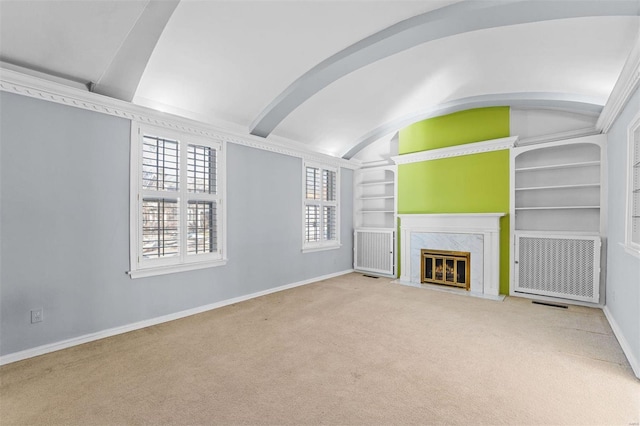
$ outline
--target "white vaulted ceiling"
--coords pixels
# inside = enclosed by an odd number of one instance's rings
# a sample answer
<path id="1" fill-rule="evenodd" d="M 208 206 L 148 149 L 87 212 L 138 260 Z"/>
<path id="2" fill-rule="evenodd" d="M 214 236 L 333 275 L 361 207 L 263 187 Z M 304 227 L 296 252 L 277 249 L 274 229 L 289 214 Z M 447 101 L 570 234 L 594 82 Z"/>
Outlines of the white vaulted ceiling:
<path id="1" fill-rule="evenodd" d="M 98 92 L 247 134 L 251 134 L 348 159 L 371 143 L 394 134 L 400 128 L 422 118 L 471 107 L 498 105 L 560 109 L 597 115 L 608 98 L 640 30 L 640 0 L 387 1 L 176 1 L 158 2 L 136 1 L 26 1 L 0 1 L 0 59 L 6 63 L 85 83 Z"/>

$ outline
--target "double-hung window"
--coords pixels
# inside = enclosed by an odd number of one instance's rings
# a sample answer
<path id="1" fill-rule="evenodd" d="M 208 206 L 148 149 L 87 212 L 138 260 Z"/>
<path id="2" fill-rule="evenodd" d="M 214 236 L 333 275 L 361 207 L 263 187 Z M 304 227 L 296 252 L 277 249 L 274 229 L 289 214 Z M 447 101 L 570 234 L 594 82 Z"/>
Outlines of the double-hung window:
<path id="1" fill-rule="evenodd" d="M 222 206 L 224 191 L 223 178 L 224 160 L 221 143 L 185 134 L 176 133 L 166 129 L 134 124 L 132 130 L 131 161 L 131 278 L 216 266 L 224 264 L 224 210 Z"/>
<path id="2" fill-rule="evenodd" d="M 638 114 L 629 126 L 628 135 L 628 178 L 627 201 L 626 235 L 625 238 L 625 249 L 635 256 L 640 257 L 640 114 Z"/>
<path id="3" fill-rule="evenodd" d="M 311 251 L 331 249 L 340 247 L 339 225 L 339 170 L 328 166 L 306 163 L 303 166 L 304 177 L 303 200 L 303 251 Z"/>

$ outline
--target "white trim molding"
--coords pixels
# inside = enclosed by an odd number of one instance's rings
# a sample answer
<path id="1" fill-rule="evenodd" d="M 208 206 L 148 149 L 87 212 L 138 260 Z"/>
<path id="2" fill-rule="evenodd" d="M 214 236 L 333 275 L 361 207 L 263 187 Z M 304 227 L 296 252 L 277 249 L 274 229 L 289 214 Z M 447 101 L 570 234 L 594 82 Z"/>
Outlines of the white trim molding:
<path id="1" fill-rule="evenodd" d="M 219 128 L 212 125 L 171 114 L 157 111 L 149 108 L 90 92 L 9 69 L 0 66 L 0 90 L 5 92 L 12 93 L 83 109 L 114 116 L 150 125 L 157 126 L 212 139 L 222 142 L 228 142 L 299 158 L 354 170 L 360 168 L 360 161 L 348 160 L 319 153 L 286 146 L 284 142 L 268 140 L 248 134 L 241 134 Z"/>
<path id="2" fill-rule="evenodd" d="M 518 136 L 502 138 L 497 139 L 442 148 L 390 157 L 396 164 L 406 164 L 454 157 L 503 150 L 513 148 L 518 139 Z"/>
<path id="3" fill-rule="evenodd" d="M 640 179 L 636 173 L 640 173 L 640 171 L 635 163 L 640 160 L 640 111 L 634 117 L 630 123 L 627 130 L 627 161 L 626 174 L 625 197 L 625 232 L 624 247 L 626 252 L 638 257 L 640 253 L 640 241 L 637 236 L 634 236 L 634 219 L 640 206 L 636 204 L 635 193 Z"/>
<path id="4" fill-rule="evenodd" d="M 473 283 L 469 293 L 502 300 L 499 293 L 500 273 L 500 219 L 506 213 L 469 213 L 447 214 L 403 214 L 397 215 L 400 219 L 401 244 L 400 257 L 401 270 L 400 283 L 411 283 L 411 234 L 426 233 L 459 234 L 478 234 L 483 236 L 483 276 L 480 285 L 474 288 Z M 437 250 L 439 247 L 430 247 Z"/>
<path id="5" fill-rule="evenodd" d="M 0 357 L 0 365 L 3 365 L 34 357 L 90 342 L 144 328 L 182 318 L 252 299 L 285 290 L 325 280 L 354 272 L 353 269 L 349 269 L 273 288 L 194 308 L 158 317 L 100 331 L 69 339 L 48 344 L 5 355 Z"/>
<path id="6" fill-rule="evenodd" d="M 640 364 L 636 358 L 629 343 L 624 336 L 619 326 L 615 320 L 608 307 L 604 305 L 603 312 L 612 330 L 614 335 L 618 341 L 634 373 L 639 380 L 640 378 Z"/>
<path id="7" fill-rule="evenodd" d="M 638 35 L 634 45 L 625 63 L 617 81 L 596 124 L 596 128 L 603 133 L 607 133 L 633 94 L 640 84 L 640 35 Z"/>
<path id="8" fill-rule="evenodd" d="M 557 141 L 589 136 L 600 134 L 601 132 L 594 127 L 589 127 L 562 132 L 519 139 L 514 146 L 518 147 Z"/>

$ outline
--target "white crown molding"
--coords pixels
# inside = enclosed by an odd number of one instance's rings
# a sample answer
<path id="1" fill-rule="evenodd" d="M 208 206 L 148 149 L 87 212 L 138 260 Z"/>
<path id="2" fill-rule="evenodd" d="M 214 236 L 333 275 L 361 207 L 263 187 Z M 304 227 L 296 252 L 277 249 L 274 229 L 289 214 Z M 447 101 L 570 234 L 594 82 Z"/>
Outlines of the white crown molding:
<path id="1" fill-rule="evenodd" d="M 589 127 L 587 128 L 577 129 L 568 131 L 539 136 L 535 136 L 527 138 L 519 139 L 515 145 L 519 147 L 524 146 L 570 139 L 581 137 L 596 135 L 602 133 L 594 127 Z"/>
<path id="2" fill-rule="evenodd" d="M 11 93 L 83 109 L 179 131 L 213 139 L 222 142 L 227 142 L 321 163 L 354 170 L 360 167 L 360 161 L 347 160 L 312 151 L 289 147 L 280 141 L 276 142 L 251 135 L 243 135 L 205 123 L 171 114 L 90 92 L 9 69 L 0 66 L 0 90 Z"/>
<path id="3" fill-rule="evenodd" d="M 513 148 L 519 136 L 513 136 L 504 138 L 497 139 L 443 148 L 396 156 L 391 157 L 395 164 L 406 164 L 454 157 L 488 152 Z"/>
<path id="4" fill-rule="evenodd" d="M 640 35 L 639 35 L 623 67 L 619 77 L 604 108 L 597 121 L 595 128 L 604 133 L 607 133 L 633 94 L 640 84 Z"/>

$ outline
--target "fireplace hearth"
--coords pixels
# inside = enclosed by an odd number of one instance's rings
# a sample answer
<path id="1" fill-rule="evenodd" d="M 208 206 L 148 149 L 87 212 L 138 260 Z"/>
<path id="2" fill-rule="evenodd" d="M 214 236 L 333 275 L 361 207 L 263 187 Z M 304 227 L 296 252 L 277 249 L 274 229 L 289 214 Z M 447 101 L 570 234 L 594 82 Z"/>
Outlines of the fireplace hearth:
<path id="1" fill-rule="evenodd" d="M 423 249 L 421 251 L 421 283 L 444 285 L 462 288 L 469 291 L 470 285 L 470 252 Z"/>

